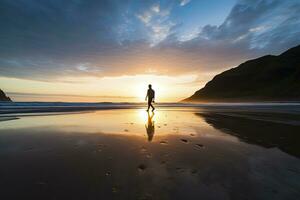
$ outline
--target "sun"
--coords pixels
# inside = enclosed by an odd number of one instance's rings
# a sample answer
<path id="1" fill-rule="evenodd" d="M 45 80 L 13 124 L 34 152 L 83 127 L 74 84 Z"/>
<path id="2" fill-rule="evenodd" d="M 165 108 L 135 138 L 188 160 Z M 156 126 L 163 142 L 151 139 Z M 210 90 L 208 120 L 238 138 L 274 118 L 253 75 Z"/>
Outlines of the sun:
<path id="1" fill-rule="evenodd" d="M 135 91 L 137 92 L 135 92 L 137 99 L 137 100 L 142 102 L 146 100 L 145 99 L 148 87 L 148 84 L 143 83 L 141 84 L 136 85 Z"/>

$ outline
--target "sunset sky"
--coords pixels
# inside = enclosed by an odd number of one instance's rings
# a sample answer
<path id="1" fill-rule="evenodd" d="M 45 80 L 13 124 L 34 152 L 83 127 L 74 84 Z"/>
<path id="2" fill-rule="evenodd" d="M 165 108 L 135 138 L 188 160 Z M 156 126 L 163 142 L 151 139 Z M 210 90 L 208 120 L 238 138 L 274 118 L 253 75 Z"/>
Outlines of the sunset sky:
<path id="1" fill-rule="evenodd" d="M 33 0 L 0 0 L 0 88 L 16 101 L 86 101 L 97 102 L 101 101 L 128 102 L 142 101 L 145 96 L 147 85 L 151 82 L 157 94 L 157 101 L 163 102 L 178 101 L 189 96 L 202 87 L 216 74 L 233 67 L 249 59 L 254 58 L 267 54 L 278 54 L 300 43 L 300 0 L 150 0 L 51 0 L 47 1 Z"/>

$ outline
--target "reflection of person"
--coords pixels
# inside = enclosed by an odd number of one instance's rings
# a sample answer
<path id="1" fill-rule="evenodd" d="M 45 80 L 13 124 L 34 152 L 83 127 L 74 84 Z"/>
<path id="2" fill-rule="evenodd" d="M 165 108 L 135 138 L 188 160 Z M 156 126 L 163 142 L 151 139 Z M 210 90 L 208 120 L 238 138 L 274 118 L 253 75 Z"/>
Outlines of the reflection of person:
<path id="1" fill-rule="evenodd" d="M 152 108 L 152 112 L 155 110 L 154 105 L 153 107 L 152 102 L 154 103 L 155 96 L 155 92 L 152 88 L 152 86 L 150 83 L 148 86 L 149 88 L 147 92 L 147 94 L 145 100 L 149 99 L 148 100 L 148 105 L 147 112 L 148 112 L 151 105 Z"/>
<path id="2" fill-rule="evenodd" d="M 147 125 L 145 125 L 146 130 L 148 137 L 148 141 L 152 141 L 154 135 L 155 129 L 153 118 L 154 116 L 154 111 L 151 115 L 151 117 L 148 111 L 148 120 Z"/>

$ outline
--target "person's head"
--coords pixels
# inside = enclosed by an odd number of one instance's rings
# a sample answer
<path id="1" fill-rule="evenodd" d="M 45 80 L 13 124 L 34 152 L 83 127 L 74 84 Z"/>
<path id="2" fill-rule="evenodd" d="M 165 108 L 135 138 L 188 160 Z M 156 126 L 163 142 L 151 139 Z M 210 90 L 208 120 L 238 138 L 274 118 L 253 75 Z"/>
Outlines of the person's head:
<path id="1" fill-rule="evenodd" d="M 152 85 L 150 84 L 148 86 L 150 90 L 152 87 Z"/>

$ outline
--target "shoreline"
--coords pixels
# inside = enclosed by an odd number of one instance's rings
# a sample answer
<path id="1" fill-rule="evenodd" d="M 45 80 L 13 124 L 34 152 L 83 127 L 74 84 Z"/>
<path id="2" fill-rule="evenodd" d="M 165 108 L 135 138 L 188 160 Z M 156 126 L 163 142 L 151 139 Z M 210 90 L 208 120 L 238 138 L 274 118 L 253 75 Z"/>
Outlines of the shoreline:
<path id="1" fill-rule="evenodd" d="M 286 124 L 294 126 L 300 126 L 300 104 L 233 104 L 211 104 L 207 105 L 201 104 L 173 104 L 156 104 L 157 112 L 165 110 L 190 111 L 196 113 L 211 114 L 223 117 L 223 118 L 230 117 L 236 117 L 241 119 L 245 119 L 268 122 Z M 77 103 L 68 103 L 68 106 L 60 104 L 60 105 L 51 103 L 51 105 L 46 103 L 32 105 L 32 103 L 23 103 L 22 106 L 0 106 L 0 122 L 17 119 L 21 117 L 34 116 L 62 115 L 89 112 L 94 112 L 107 110 L 146 109 L 145 105 L 141 104 L 116 104 L 109 104 L 105 103 L 99 104 L 91 104 L 83 106 Z"/>
<path id="2" fill-rule="evenodd" d="M 100 103 L 77 103 L 55 102 L 18 102 L 4 103 L 0 102 L 0 117 L 5 114 L 12 114 L 35 113 L 45 113 L 68 112 L 95 111 L 99 110 L 122 109 L 137 109 L 146 108 L 146 103 L 106 103 L 108 102 Z M 225 112 L 226 111 L 236 111 L 234 110 L 242 111 L 265 112 L 267 111 L 278 112 L 300 113 L 300 103 L 206 103 L 201 104 L 179 103 L 156 103 L 155 107 L 159 109 L 162 108 L 180 108 L 187 109 L 191 108 L 198 109 L 207 109 L 211 111 Z"/>

